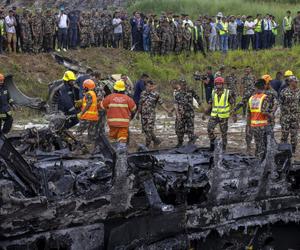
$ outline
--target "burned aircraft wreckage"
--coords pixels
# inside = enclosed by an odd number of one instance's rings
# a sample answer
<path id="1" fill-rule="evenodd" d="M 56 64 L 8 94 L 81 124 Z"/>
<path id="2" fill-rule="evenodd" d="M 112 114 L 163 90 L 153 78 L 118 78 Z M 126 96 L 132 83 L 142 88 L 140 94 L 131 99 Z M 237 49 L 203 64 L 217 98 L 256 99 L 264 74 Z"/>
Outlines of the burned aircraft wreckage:
<path id="1" fill-rule="evenodd" d="M 18 135 L 0 139 L 0 192 L 1 196 L 0 219 L 0 249 L 85 249 L 89 250 L 100 249 L 243 249 L 247 247 L 255 249 L 300 249 L 299 209 L 300 205 L 300 163 L 292 162 L 291 145 L 277 144 L 269 135 L 267 156 L 263 162 L 251 156 L 223 153 L 221 145 L 217 145 L 214 152 L 192 145 L 179 148 L 150 151 L 142 148 L 138 153 L 128 153 L 123 149 L 112 147 L 104 136 L 99 136 L 96 147 L 88 153 L 83 148 L 76 139 L 49 127 L 44 129 L 29 129 Z"/>

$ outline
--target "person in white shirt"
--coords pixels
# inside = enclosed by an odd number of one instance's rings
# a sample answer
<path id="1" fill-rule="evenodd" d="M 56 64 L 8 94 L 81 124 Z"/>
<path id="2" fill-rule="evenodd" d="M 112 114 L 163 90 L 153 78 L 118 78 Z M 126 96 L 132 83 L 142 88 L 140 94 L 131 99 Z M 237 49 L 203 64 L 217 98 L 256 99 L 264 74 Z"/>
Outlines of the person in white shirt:
<path id="1" fill-rule="evenodd" d="M 122 23 L 122 19 L 120 17 L 120 13 L 118 12 L 116 12 L 112 21 L 112 24 L 114 29 L 113 34 L 114 32 L 113 43 L 113 47 L 115 48 L 119 48 L 120 46 L 120 42 L 122 39 L 123 30 Z"/>
<path id="2" fill-rule="evenodd" d="M 184 19 L 183 21 L 183 25 L 181 26 L 185 27 L 185 24 L 188 23 L 191 28 L 195 26 L 194 25 L 192 21 L 190 19 L 188 15 L 183 15 Z"/>
<path id="3" fill-rule="evenodd" d="M 217 36 L 216 25 L 214 18 L 211 18 L 210 21 L 211 30 L 209 38 L 209 50 L 211 51 L 215 51 L 216 49 Z"/>
<path id="4" fill-rule="evenodd" d="M 229 49 L 233 50 L 237 49 L 237 23 L 234 16 L 231 16 L 229 20 L 228 26 L 229 40 Z"/>
<path id="5" fill-rule="evenodd" d="M 69 20 L 67 15 L 65 14 L 63 6 L 62 8 L 61 6 L 60 13 L 57 17 L 58 35 L 58 46 L 57 51 L 63 50 L 64 51 L 68 50 L 67 49 L 68 34 Z"/>
<path id="6" fill-rule="evenodd" d="M 272 21 L 269 14 L 266 14 L 265 19 L 263 21 L 264 32 L 263 39 L 264 40 L 263 44 L 263 48 L 266 49 L 271 48 L 272 31 Z"/>
<path id="7" fill-rule="evenodd" d="M 245 45 L 245 49 L 249 49 L 250 41 L 253 51 L 255 48 L 255 39 L 254 34 L 255 34 L 254 30 L 255 26 L 255 21 L 254 23 L 253 18 L 252 16 L 248 16 L 246 22 L 245 20 L 244 29 L 246 30 L 245 35 L 246 33 L 245 40 L 246 38 Z"/>
<path id="8" fill-rule="evenodd" d="M 17 25 L 15 17 L 12 15 L 14 14 L 13 10 L 10 10 L 8 16 L 6 16 L 5 21 L 5 28 L 7 36 L 7 40 L 8 48 L 9 52 L 16 52 L 16 43 L 17 39 L 16 34 L 16 25 Z"/>

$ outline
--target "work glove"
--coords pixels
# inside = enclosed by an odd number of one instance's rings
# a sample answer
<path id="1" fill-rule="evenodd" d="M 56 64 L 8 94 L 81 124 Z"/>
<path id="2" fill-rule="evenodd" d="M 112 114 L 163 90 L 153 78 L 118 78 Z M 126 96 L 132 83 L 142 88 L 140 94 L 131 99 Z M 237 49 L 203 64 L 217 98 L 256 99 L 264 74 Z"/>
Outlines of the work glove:
<path id="1" fill-rule="evenodd" d="M 75 108 L 81 108 L 82 104 L 82 100 L 77 100 L 79 101 L 75 101 Z"/>

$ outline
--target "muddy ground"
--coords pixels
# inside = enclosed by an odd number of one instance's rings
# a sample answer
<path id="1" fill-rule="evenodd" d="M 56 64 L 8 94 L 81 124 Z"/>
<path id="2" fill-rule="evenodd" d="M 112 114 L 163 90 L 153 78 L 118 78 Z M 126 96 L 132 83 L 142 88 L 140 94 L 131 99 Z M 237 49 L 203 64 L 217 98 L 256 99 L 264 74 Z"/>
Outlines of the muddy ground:
<path id="1" fill-rule="evenodd" d="M 251 152 L 247 152 L 245 140 L 245 127 L 246 121 L 242 116 L 238 116 L 238 120 L 235 124 L 230 118 L 229 123 L 228 141 L 227 152 L 235 152 L 255 155 L 254 154 L 255 148 L 254 140 L 253 139 Z M 175 116 L 169 117 L 165 112 L 160 112 L 157 114 L 156 127 L 156 134 L 162 141 L 161 145 L 157 148 L 166 148 L 175 147 L 177 143 L 177 138 L 175 132 Z M 140 144 L 145 144 L 145 138 L 142 132 L 140 121 L 135 119 L 131 121 L 130 134 L 129 152 L 135 152 Z M 207 129 L 208 117 L 204 120 L 202 120 L 202 113 L 196 113 L 195 122 L 195 133 L 199 135 L 199 137 L 196 144 L 203 147 L 209 147 L 209 140 L 207 134 Z M 41 118 L 37 118 L 35 119 L 19 121 L 14 124 L 14 130 L 20 130 L 32 127 L 43 128 L 41 127 L 47 126 L 47 121 Z M 275 135 L 277 142 L 280 142 L 281 130 L 277 116 L 275 130 Z M 300 150 L 298 146 L 297 152 L 294 158 L 300 161 Z M 220 137 L 219 127 L 216 128 L 216 134 Z M 86 141 L 86 136 L 83 136 L 82 141 Z M 187 143 L 188 139 L 186 135 L 185 139 L 185 143 Z M 154 149 L 153 145 L 150 149 Z M 75 129 L 72 131 L 76 131 L 76 127 Z"/>

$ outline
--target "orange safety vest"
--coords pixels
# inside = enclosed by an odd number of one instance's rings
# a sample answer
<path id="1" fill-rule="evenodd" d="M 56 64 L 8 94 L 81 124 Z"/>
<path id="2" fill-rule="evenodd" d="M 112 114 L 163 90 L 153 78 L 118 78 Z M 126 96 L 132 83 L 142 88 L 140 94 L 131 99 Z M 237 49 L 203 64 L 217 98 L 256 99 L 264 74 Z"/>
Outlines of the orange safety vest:
<path id="1" fill-rule="evenodd" d="M 97 104 L 97 97 L 95 92 L 91 90 L 87 92 L 87 94 L 91 95 L 92 99 L 92 103 L 88 110 L 83 114 L 82 114 L 80 118 L 81 120 L 94 121 L 98 121 L 99 119 Z M 83 99 L 82 108 L 81 110 L 83 111 L 87 105 L 87 101 L 85 96 Z"/>
<path id="2" fill-rule="evenodd" d="M 136 110 L 136 106 L 134 100 L 125 94 L 118 93 L 114 93 L 104 98 L 104 99 L 101 103 L 101 107 L 102 109 L 106 109 L 107 113 L 107 122 L 110 127 L 129 127 L 129 123 L 131 118 L 131 112 L 133 112 Z"/>
<path id="3" fill-rule="evenodd" d="M 250 126 L 253 127 L 260 127 L 267 126 L 268 124 L 268 119 L 267 115 L 263 114 L 261 110 L 263 102 L 267 95 L 265 94 L 258 94 L 251 96 L 251 98 L 249 100 L 249 104 L 251 116 L 251 121 Z"/>

